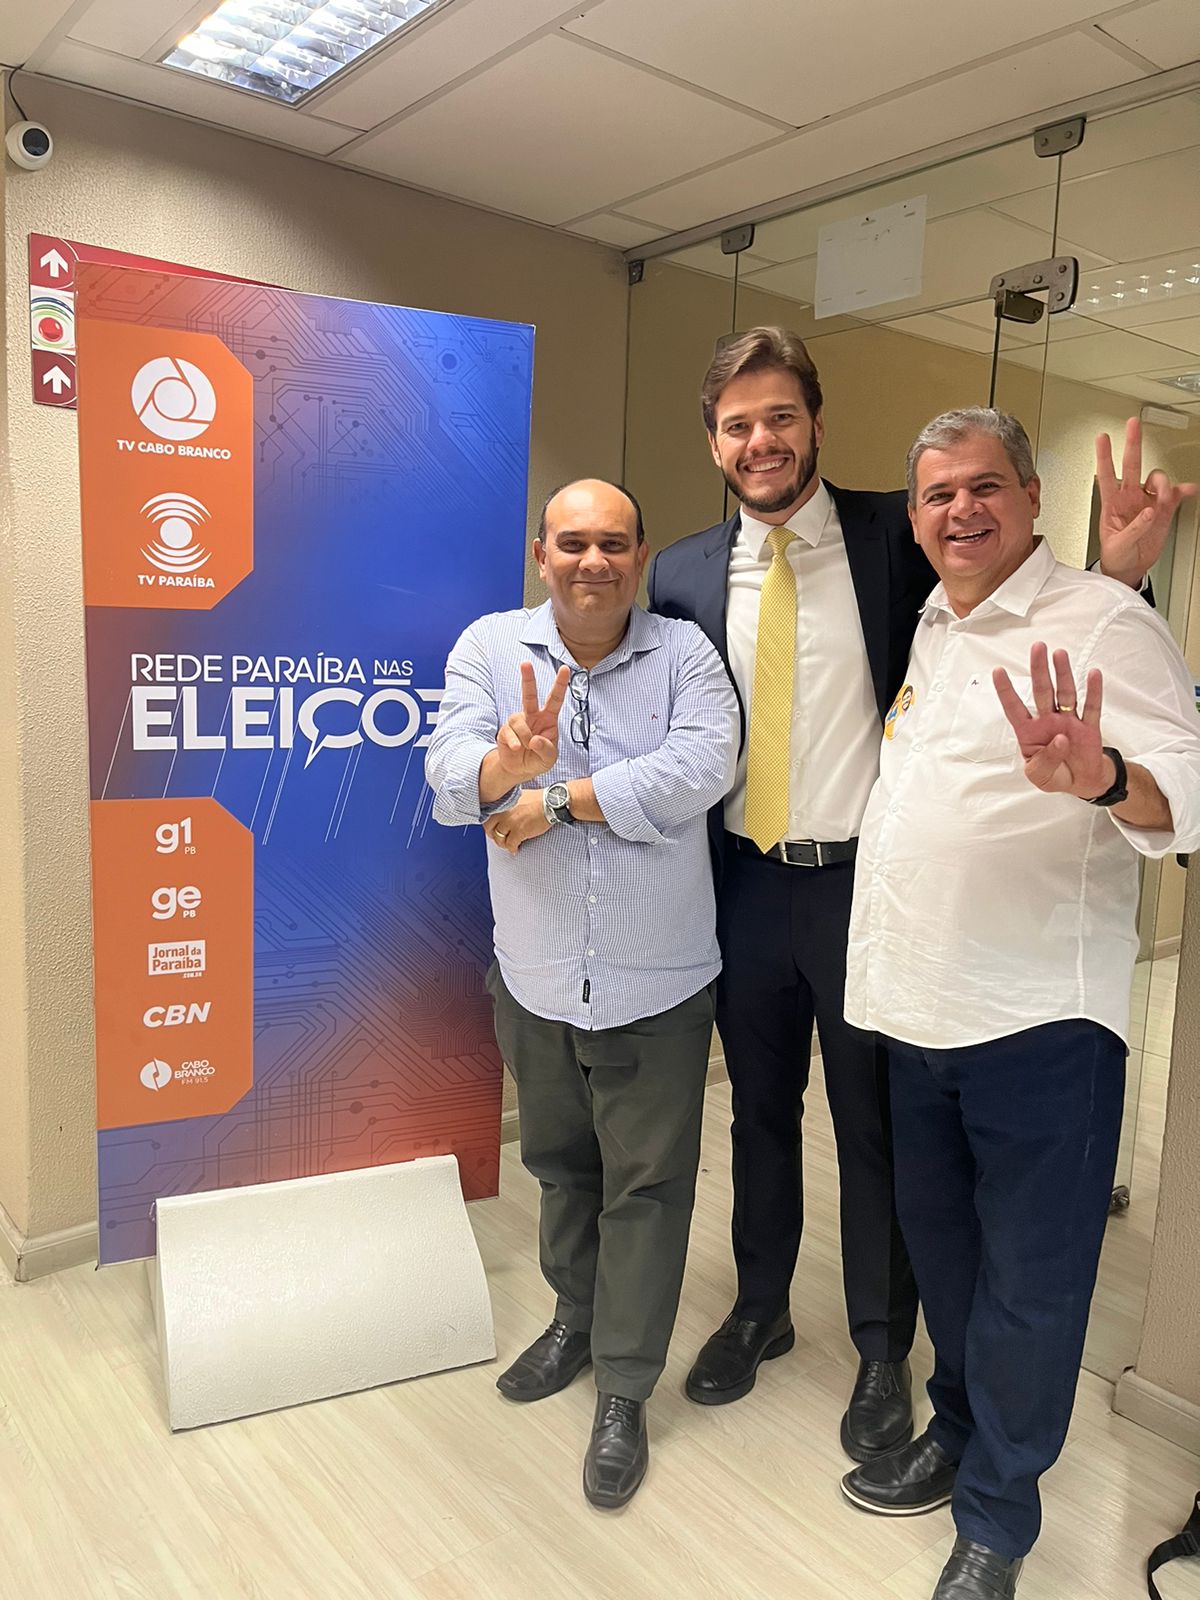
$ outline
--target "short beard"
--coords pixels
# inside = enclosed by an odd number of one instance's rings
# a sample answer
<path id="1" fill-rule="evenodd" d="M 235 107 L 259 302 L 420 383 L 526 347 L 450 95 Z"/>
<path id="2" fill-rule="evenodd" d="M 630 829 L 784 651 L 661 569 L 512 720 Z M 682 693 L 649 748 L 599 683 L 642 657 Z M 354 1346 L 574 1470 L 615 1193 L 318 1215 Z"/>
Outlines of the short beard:
<path id="1" fill-rule="evenodd" d="M 818 450 L 815 442 L 807 455 L 798 461 L 796 475 L 791 484 L 771 493 L 765 498 L 756 499 L 745 491 L 741 483 L 728 473 L 723 474 L 728 487 L 743 506 L 752 514 L 772 515 L 789 507 L 797 501 L 811 482 L 817 471 Z"/>

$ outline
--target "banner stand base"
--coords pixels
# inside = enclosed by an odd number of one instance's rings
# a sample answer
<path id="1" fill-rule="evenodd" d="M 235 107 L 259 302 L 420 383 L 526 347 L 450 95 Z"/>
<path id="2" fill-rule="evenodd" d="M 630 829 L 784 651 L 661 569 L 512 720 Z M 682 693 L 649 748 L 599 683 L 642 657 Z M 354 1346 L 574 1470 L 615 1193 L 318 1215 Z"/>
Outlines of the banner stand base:
<path id="1" fill-rule="evenodd" d="M 497 1353 L 485 1273 L 466 1211 L 454 1155 L 442 1155 L 381 1167 L 161 1199 L 156 1203 L 158 1258 L 149 1264 L 170 1429 L 197 1427 L 490 1359 Z"/>

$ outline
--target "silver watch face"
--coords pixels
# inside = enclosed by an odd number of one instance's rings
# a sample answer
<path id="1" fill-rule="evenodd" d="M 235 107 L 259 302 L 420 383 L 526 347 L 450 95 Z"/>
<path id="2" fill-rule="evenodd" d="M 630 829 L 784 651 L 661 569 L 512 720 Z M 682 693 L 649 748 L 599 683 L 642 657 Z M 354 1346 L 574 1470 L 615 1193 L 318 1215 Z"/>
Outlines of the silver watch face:
<path id="1" fill-rule="evenodd" d="M 565 784 L 555 783 L 549 787 L 546 797 L 549 806 L 556 809 L 569 805 L 569 792 Z"/>

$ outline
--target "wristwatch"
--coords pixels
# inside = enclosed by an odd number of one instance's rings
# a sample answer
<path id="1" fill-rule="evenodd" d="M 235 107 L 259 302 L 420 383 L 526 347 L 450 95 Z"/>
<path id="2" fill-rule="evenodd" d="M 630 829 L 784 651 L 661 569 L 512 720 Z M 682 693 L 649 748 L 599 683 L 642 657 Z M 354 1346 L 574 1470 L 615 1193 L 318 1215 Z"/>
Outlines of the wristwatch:
<path id="1" fill-rule="evenodd" d="M 570 797 L 567 785 L 558 781 L 546 788 L 543 793 L 543 807 L 546 820 L 552 824 L 557 823 L 576 824 L 577 820 L 571 813 L 569 806 Z"/>
<path id="2" fill-rule="evenodd" d="M 1120 804 L 1128 798 L 1128 786 L 1126 765 L 1119 751 L 1110 747 L 1103 747 L 1103 753 L 1112 760 L 1115 771 L 1114 781 L 1110 788 L 1100 795 L 1089 800 L 1092 805 L 1107 808 Z"/>

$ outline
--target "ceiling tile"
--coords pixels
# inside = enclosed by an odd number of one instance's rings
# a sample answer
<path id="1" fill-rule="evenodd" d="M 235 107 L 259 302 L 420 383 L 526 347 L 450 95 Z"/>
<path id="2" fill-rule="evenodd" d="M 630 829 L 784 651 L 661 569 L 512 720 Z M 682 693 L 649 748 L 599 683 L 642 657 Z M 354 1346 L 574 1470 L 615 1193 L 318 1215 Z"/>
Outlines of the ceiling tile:
<path id="1" fill-rule="evenodd" d="M 1047 351 L 1047 369 L 1057 375 L 1087 382 L 1166 370 L 1174 364 L 1174 358 L 1185 362 L 1189 354 L 1120 330 L 1110 330 L 1090 337 L 1056 341 L 1052 339 Z M 1029 350 L 1015 353 L 1014 359 L 1026 359 Z"/>
<path id="2" fill-rule="evenodd" d="M 1040 231 L 982 207 L 933 220 L 926 228 L 921 295 L 855 312 L 865 321 L 887 321 L 921 309 L 942 306 L 954 301 L 976 301 L 979 305 L 977 316 L 989 328 L 994 320 L 988 291 L 992 276 L 1011 267 L 1040 259 L 1048 252 L 1048 238 Z M 753 274 L 751 281 L 758 286 L 803 299 L 811 299 L 815 286 L 816 256 L 801 261 L 774 266 Z M 960 306 L 954 313 L 957 317 L 970 308 Z"/>
<path id="3" fill-rule="evenodd" d="M 271 139 L 290 148 L 314 154 L 327 154 L 346 142 L 353 131 L 303 114 L 267 99 L 172 69 L 115 55 L 64 39 L 49 51 L 41 70 L 51 77 L 110 91 L 144 103 L 173 110 L 228 129 Z"/>
<path id="4" fill-rule="evenodd" d="M 1200 355 L 1200 315 L 1189 318 L 1166 322 L 1160 322 L 1153 325 L 1153 339 L 1187 354 Z"/>
<path id="5" fill-rule="evenodd" d="M 1022 140 L 876 185 L 757 226 L 754 250 L 778 262 L 816 253 L 821 227 L 924 194 L 928 219 L 975 207 L 992 199 L 1026 192 L 1042 181 L 1053 183 L 1053 166 L 1034 155 L 1031 139 Z"/>
<path id="6" fill-rule="evenodd" d="M 799 127 L 993 53 L 1024 44 L 1040 34 L 1091 18 L 1099 0 L 1058 0 L 1050 13 L 1040 0 L 1012 0 L 987 10 L 985 22 L 979 5 L 961 4 L 939 7 L 936 27 L 914 26 L 912 10 L 891 0 L 844 0 L 838 5 L 780 5 L 778 0 L 742 0 L 732 12 L 726 0 L 670 0 L 670 4 L 647 4 L 645 0 L 609 0 L 567 25 L 569 31 Z"/>
<path id="7" fill-rule="evenodd" d="M 715 239 L 674 253 L 664 258 L 669 264 L 687 267 L 707 273 L 711 276 L 732 279 L 736 271 L 739 277 L 746 277 L 756 271 L 770 265 L 769 261 L 748 250 L 737 255 L 727 255 L 722 252 L 719 240 Z"/>
<path id="8" fill-rule="evenodd" d="M 567 232 L 608 244 L 622 250 L 630 248 L 661 235 L 662 230 L 651 225 L 609 213 L 603 213 L 571 225 Z"/>
<path id="9" fill-rule="evenodd" d="M 1173 68 L 1200 58 L 1200 21 L 1195 0 L 1157 0 L 1152 4 L 1114 18 L 1106 18 L 1100 25 L 1105 32 L 1154 62 L 1161 68 Z"/>
<path id="10" fill-rule="evenodd" d="M 936 314 L 925 313 L 898 319 L 887 324 L 889 330 L 906 333 L 936 342 L 970 350 L 990 356 L 993 349 L 993 335 L 969 324 Z M 1008 346 L 1005 342 L 1001 348 L 1002 358 Z M 1022 339 L 1017 342 L 1022 344 L 1028 342 Z"/>
<path id="11" fill-rule="evenodd" d="M 511 0 L 457 0 L 383 49 L 377 59 L 350 70 L 344 80 L 315 95 L 311 106 L 322 115 L 364 130 L 370 129 L 455 80 L 562 15 L 578 16 L 581 5 L 567 11 L 563 0 L 522 0 L 515 6 Z"/>
<path id="12" fill-rule="evenodd" d="M 524 217 L 554 223 L 611 207 L 617 196 L 775 137 L 770 125 L 667 82 L 559 35 L 544 37 L 358 144 L 351 155 L 355 166 Z M 564 147 L 572 149 L 569 162 L 555 158 Z"/>
<path id="13" fill-rule="evenodd" d="M 197 12 L 215 8 L 195 0 L 91 0 L 83 14 L 72 22 L 68 33 L 71 39 L 119 54 L 142 58 L 169 32 L 182 38 L 189 26 L 195 26 Z"/>
<path id="14" fill-rule="evenodd" d="M 16 67 L 26 62 L 72 7 L 76 0 L 18 0 L 18 3 L 0 4 L 0 64 Z"/>
<path id="15" fill-rule="evenodd" d="M 991 298 L 948 309 L 943 314 L 946 318 L 968 323 L 978 330 L 986 330 L 990 342 L 994 332 L 995 317 L 994 304 Z M 1005 344 L 1044 343 L 1046 336 L 1046 316 L 1038 324 L 1022 324 L 1010 321 L 1005 321 L 1002 339 Z M 1091 334 L 1099 330 L 1087 319 L 1075 319 L 1068 313 L 1057 313 L 1053 319 L 1054 338 Z"/>
<path id="16" fill-rule="evenodd" d="M 1186 149 L 1112 170 L 1064 180 L 1059 204 L 1059 233 L 1114 261 L 1181 251 L 1200 245 L 1200 166 L 1195 149 Z M 1011 197 L 995 202 L 995 209 L 1047 229 L 1053 219 L 1053 191 L 1043 189 L 1028 195 Z"/>
<path id="17" fill-rule="evenodd" d="M 783 140 L 772 147 L 648 195 L 628 191 L 618 205 L 674 231 L 698 225 L 855 172 L 977 130 L 982 119 L 1019 117 L 1140 77 L 1137 69 L 1089 36 L 1073 34 L 1047 42 Z"/>
<path id="18" fill-rule="evenodd" d="M 1170 385 L 1155 381 L 1154 376 L 1140 375 L 1093 380 L 1096 386 L 1115 391 L 1129 397 L 1144 401 L 1155 402 L 1178 407 L 1187 405 L 1186 392 Z M 1195 370 L 1195 364 L 1190 368 L 1174 368 L 1173 372 Z"/>

